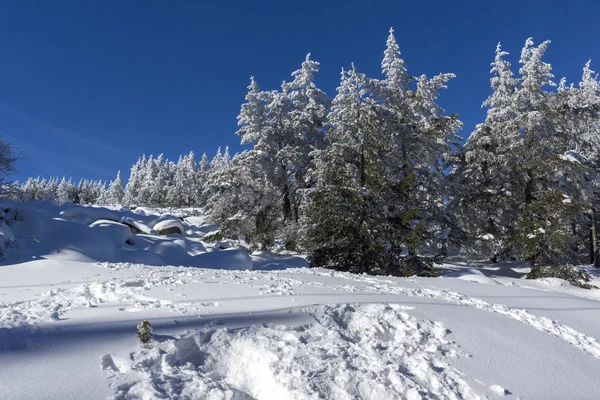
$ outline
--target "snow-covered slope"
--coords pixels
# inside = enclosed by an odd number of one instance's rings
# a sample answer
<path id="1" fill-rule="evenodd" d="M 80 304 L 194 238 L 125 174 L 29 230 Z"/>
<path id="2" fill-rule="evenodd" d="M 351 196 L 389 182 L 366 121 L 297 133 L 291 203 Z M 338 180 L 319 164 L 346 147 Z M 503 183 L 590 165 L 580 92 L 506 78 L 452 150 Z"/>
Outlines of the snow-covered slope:
<path id="1" fill-rule="evenodd" d="M 113 223 L 106 210 L 98 211 L 94 221 L 89 221 L 89 209 L 60 214 L 64 209 L 43 205 L 33 220 L 7 224 L 16 237 L 34 234 L 36 240 L 19 238 L 19 250 L 8 255 L 0 267 L 0 399 L 149 399 L 160 398 L 187 399 L 479 399 L 598 399 L 600 390 L 596 377 L 600 364 L 600 290 L 581 290 L 557 280 L 521 280 L 519 266 L 445 265 L 455 271 L 442 278 L 398 278 L 357 275 L 302 267 L 303 258 L 265 253 L 247 254 L 243 248 L 224 249 L 201 241 L 204 220 L 186 217 L 181 223 L 187 235 L 160 236 L 144 233 L 130 234 Z M 136 337 L 136 324 L 145 319 L 154 327 L 154 341 L 142 345 Z M 162 217 L 110 210 L 119 219 L 126 215 L 152 229 Z M 207 268 L 191 268 L 201 256 Z M 167 261 L 180 261 L 182 266 L 166 266 Z"/>

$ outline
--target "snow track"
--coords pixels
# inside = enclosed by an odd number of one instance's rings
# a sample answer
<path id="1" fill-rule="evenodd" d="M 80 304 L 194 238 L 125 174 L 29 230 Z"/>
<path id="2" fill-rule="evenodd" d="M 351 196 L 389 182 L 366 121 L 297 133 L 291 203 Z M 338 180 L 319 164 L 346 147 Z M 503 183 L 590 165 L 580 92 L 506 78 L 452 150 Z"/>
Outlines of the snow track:
<path id="1" fill-rule="evenodd" d="M 235 330 L 221 329 L 208 329 L 176 339 L 150 345 L 132 353 L 129 360 L 117 359 L 110 355 L 103 356 L 102 364 L 114 381 L 115 399 L 159 398 L 180 399 L 350 399 L 433 398 L 456 399 L 475 399 L 479 398 L 464 380 L 462 374 L 448 365 L 447 359 L 457 357 L 460 353 L 459 347 L 445 339 L 447 331 L 441 324 L 429 321 L 420 321 L 406 313 L 404 308 L 398 305 L 367 304 L 324 306 L 306 310 L 314 320 L 312 324 L 298 327 L 276 326 L 254 326 Z"/>
<path id="2" fill-rule="evenodd" d="M 89 370 L 95 370 L 90 383 L 110 377 L 103 390 L 109 390 L 113 399 L 314 399 L 321 398 L 344 399 L 465 399 L 515 397 L 510 391 L 532 394 L 518 378 L 497 377 L 514 361 L 511 351 L 501 356 L 500 374 L 473 379 L 470 364 L 486 369 L 488 339 L 498 343 L 496 352 L 517 343 L 510 335 L 517 331 L 528 336 L 528 349 L 541 339 L 549 349 L 554 343 L 566 355 L 592 372 L 600 359 L 600 343 L 591 329 L 576 318 L 563 321 L 560 313 L 529 310 L 483 300 L 477 296 L 487 292 L 486 285 L 461 281 L 375 277 L 315 269 L 290 269 L 282 271 L 232 271 L 183 267 L 154 267 L 138 264 L 105 264 L 94 265 L 100 281 L 75 284 L 67 281 L 27 300 L 0 303 L 0 356 L 16 360 L 16 353 L 36 355 L 61 343 L 67 344 L 63 336 L 81 339 L 79 351 L 91 343 Z M 502 332 L 482 337 L 472 347 L 473 333 L 465 323 L 453 325 L 452 320 L 464 316 L 474 325 L 485 319 Z M 149 345 L 140 345 L 135 338 L 135 323 L 148 318 L 155 327 L 156 340 Z M 494 285 L 497 291 L 507 290 L 505 299 L 516 293 L 526 299 L 547 296 L 549 292 Z M 595 307 L 593 300 L 572 300 L 579 306 Z M 108 332 L 112 339 L 101 345 L 93 344 L 103 339 L 103 332 Z M 422 298 L 413 312 L 409 307 L 412 298 Z M 563 371 L 560 358 L 556 368 L 545 368 L 550 371 Z M 476 335 L 485 335 L 488 330 L 475 327 Z M 560 375 L 539 382 L 558 382 Z M 82 277 L 97 275 L 86 269 Z M 512 328 L 503 330 L 509 317 Z M 468 378 L 456 368 L 469 372 Z M 580 381 L 572 387 L 583 387 Z M 454 331 L 450 336 L 446 326 Z"/>
<path id="3" fill-rule="evenodd" d="M 34 327 L 44 322 L 60 320 L 65 312 L 78 308 L 91 308 L 106 304 L 119 304 L 121 311 L 136 311 L 146 309 L 164 309 L 183 314 L 198 315 L 211 306 L 219 306 L 216 302 L 162 300 L 148 296 L 147 291 L 152 288 L 166 288 L 170 290 L 176 286 L 193 283 L 223 283 L 244 285 L 258 290 L 259 295 L 271 295 L 292 296 L 297 294 L 297 288 L 306 287 L 324 288 L 338 292 L 354 292 L 408 296 L 434 299 L 476 308 L 506 316 L 561 339 L 600 360 L 600 341 L 559 322 L 543 316 L 537 316 L 523 309 L 515 309 L 502 304 L 494 304 L 455 292 L 435 289 L 402 287 L 396 282 L 384 279 L 316 269 L 310 270 L 302 269 L 288 270 L 284 273 L 277 271 L 226 271 L 194 269 L 183 267 L 151 267 L 133 264 L 116 264 L 104 263 L 98 265 L 115 270 L 129 269 L 138 273 L 134 277 L 122 279 L 113 279 L 108 281 L 87 283 L 74 288 L 63 288 L 55 289 L 43 294 L 36 300 L 11 303 L 0 303 L 0 328 L 13 328 Z M 290 272 L 299 277 L 314 275 L 340 278 L 354 281 L 354 285 L 325 284 L 321 282 L 287 277 Z"/>
<path id="4" fill-rule="evenodd" d="M 541 331 L 555 336 L 563 340 L 596 358 L 600 359 L 600 341 L 597 339 L 579 332 L 572 328 L 564 325 L 559 322 L 546 317 L 534 315 L 523 309 L 516 309 L 500 304 L 492 304 L 479 299 L 465 296 L 459 293 L 444 290 L 422 289 L 416 289 L 406 288 L 378 282 L 372 278 L 359 277 L 365 282 L 370 282 L 370 284 L 360 288 L 361 291 L 369 291 L 377 293 L 397 294 L 415 297 L 429 298 L 442 300 L 462 305 L 468 306 L 503 315 L 521 322 Z M 351 278 L 346 274 L 342 274 L 346 278 Z"/>

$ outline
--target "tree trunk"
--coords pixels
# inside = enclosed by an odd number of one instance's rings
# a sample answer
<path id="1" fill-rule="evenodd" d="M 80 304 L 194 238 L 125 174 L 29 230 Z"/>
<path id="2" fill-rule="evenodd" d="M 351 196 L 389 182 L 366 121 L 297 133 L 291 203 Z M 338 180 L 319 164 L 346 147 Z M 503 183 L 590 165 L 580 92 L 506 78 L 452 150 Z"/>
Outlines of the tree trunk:
<path id="1" fill-rule="evenodd" d="M 284 186 L 283 197 L 283 205 L 282 203 L 283 210 L 283 214 L 284 222 L 286 222 L 291 219 L 291 210 L 292 210 L 289 192 L 289 188 L 287 184 Z"/>
<path id="2" fill-rule="evenodd" d="M 528 178 L 525 187 L 525 203 L 527 204 L 531 204 L 533 200 L 533 193 L 534 185 L 532 173 L 531 169 L 527 169 L 527 176 Z"/>
<path id="3" fill-rule="evenodd" d="M 365 155 L 364 144 L 361 144 L 360 165 L 360 185 L 361 189 L 366 186 L 365 185 L 366 181 L 365 174 Z"/>
<path id="4" fill-rule="evenodd" d="M 576 259 L 578 260 L 579 247 L 579 243 L 577 239 L 577 226 L 576 222 L 572 222 L 571 224 L 573 237 L 575 238 L 572 249 L 574 253 Z"/>
<path id="5" fill-rule="evenodd" d="M 598 246 L 597 223 L 597 216 L 595 208 L 592 208 L 591 234 L 591 240 L 593 255 L 592 259 L 594 267 L 600 268 L 600 255 Z"/>
<path id="6" fill-rule="evenodd" d="M 530 261 L 531 270 L 529 274 L 529 277 L 537 277 L 537 272 L 539 268 L 539 267 L 536 262 L 537 262 L 537 260 L 538 254 L 534 255 L 527 261 Z"/>

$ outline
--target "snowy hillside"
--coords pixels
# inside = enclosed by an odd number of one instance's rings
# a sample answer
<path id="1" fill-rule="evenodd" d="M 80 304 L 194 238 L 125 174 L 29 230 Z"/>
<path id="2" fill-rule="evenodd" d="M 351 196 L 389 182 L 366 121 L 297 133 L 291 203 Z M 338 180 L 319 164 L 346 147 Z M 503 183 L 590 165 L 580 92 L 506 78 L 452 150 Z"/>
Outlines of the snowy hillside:
<path id="1" fill-rule="evenodd" d="M 161 214 L 145 208 L 132 211 L 37 202 L 23 204 L 4 202 L 1 231 L 5 255 L 0 265 L 0 399 L 278 399 L 479 399 L 600 399 L 600 389 L 596 377 L 600 367 L 600 289 L 580 290 L 559 279 L 523 280 L 526 269 L 517 264 L 467 265 L 459 261 L 445 264 L 444 278 L 399 278 L 358 275 L 308 268 L 302 256 L 251 253 L 231 240 L 218 243 L 202 241 L 205 235 L 218 227 L 206 224 L 202 216 L 185 216 L 181 213 Z M 136 325 L 143 320 L 151 321 L 155 338 L 144 345 L 136 338 Z M 599 274 L 592 283 L 600 287 Z"/>

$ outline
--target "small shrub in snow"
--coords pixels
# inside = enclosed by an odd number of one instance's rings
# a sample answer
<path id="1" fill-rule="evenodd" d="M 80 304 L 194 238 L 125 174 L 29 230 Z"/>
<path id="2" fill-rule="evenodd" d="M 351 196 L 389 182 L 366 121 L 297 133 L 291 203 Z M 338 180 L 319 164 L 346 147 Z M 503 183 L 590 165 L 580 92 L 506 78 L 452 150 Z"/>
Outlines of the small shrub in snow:
<path id="1" fill-rule="evenodd" d="M 137 325 L 137 336 L 142 343 L 147 343 L 152 339 L 153 335 L 153 330 L 149 321 L 145 320 L 144 320 Z"/>
<path id="2" fill-rule="evenodd" d="M 593 285 L 589 284 L 591 277 L 587 271 L 581 269 L 571 265 L 565 265 L 563 266 L 551 266 L 539 267 L 532 269 L 530 273 L 527 275 L 527 279 L 550 278 L 557 278 L 565 280 L 575 286 L 587 289 L 597 288 Z"/>

